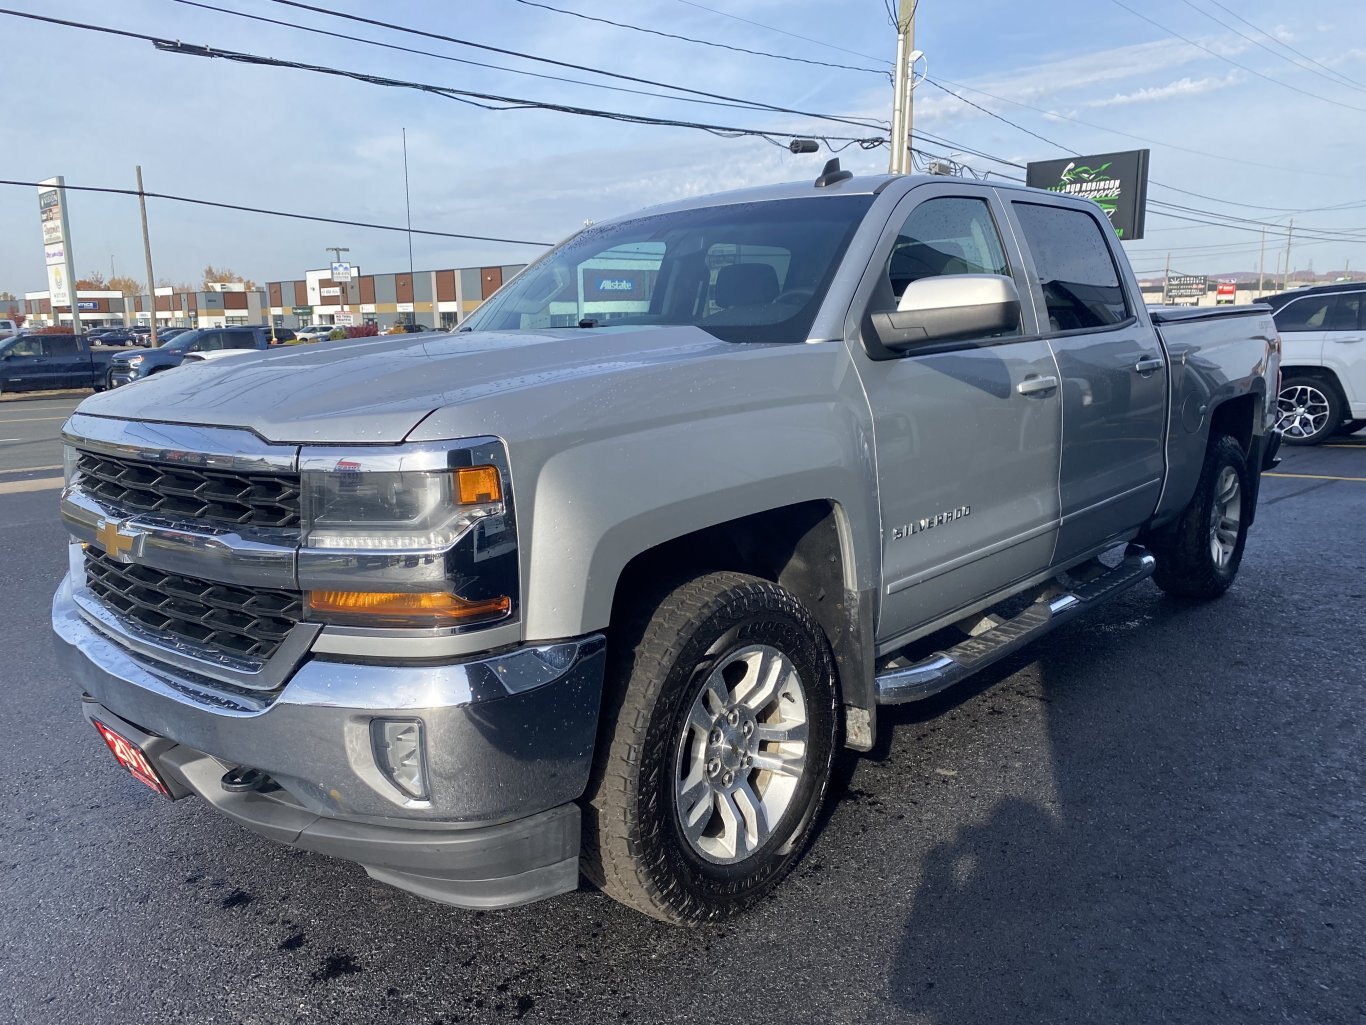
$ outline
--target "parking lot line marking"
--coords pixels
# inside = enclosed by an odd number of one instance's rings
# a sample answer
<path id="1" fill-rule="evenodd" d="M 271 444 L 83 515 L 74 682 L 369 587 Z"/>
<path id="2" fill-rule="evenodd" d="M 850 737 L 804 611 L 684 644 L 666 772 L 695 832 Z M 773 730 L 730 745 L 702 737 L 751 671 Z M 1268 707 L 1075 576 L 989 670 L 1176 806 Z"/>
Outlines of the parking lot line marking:
<path id="1" fill-rule="evenodd" d="M 7 494 L 22 493 L 60 489 L 63 485 L 63 477 L 52 477 L 0 483 L 0 494 Z"/>
<path id="2" fill-rule="evenodd" d="M 64 469 L 61 463 L 49 465 L 11 468 L 5 469 L 0 469 L 0 476 Z"/>
<path id="3" fill-rule="evenodd" d="M 49 417 L 27 418 L 11 419 L 0 417 L 0 423 L 13 423 L 34 422 L 57 421 L 63 421 L 69 419 L 68 417 Z"/>
<path id="4" fill-rule="evenodd" d="M 1360 444 L 1326 444 L 1322 446 L 1326 448 L 1359 449 L 1366 450 L 1366 445 Z"/>
<path id="5" fill-rule="evenodd" d="M 1314 480 L 1360 482 L 1366 483 L 1366 477 L 1331 476 L 1327 475 L 1268 472 L 1262 476 L 1281 478 L 1308 479 Z"/>

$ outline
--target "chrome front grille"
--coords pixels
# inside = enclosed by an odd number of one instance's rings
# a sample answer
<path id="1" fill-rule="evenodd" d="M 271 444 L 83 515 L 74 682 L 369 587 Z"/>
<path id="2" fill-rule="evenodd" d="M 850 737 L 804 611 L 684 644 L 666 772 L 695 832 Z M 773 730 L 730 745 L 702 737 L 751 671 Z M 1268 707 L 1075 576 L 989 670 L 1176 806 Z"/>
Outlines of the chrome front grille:
<path id="1" fill-rule="evenodd" d="M 151 463 L 82 450 L 78 464 L 81 489 L 95 499 L 128 515 L 147 514 L 183 521 L 199 521 L 222 526 L 282 529 L 298 529 L 301 519 L 300 479 L 296 473 L 240 472 L 163 463 Z"/>
<path id="2" fill-rule="evenodd" d="M 147 566 L 120 563 L 91 546 L 85 550 L 86 581 L 91 594 L 110 611 L 155 635 L 179 641 L 195 649 L 221 653 L 239 659 L 264 662 L 272 656 L 301 618 L 302 606 L 300 592 L 233 586 L 164 572 Z"/>

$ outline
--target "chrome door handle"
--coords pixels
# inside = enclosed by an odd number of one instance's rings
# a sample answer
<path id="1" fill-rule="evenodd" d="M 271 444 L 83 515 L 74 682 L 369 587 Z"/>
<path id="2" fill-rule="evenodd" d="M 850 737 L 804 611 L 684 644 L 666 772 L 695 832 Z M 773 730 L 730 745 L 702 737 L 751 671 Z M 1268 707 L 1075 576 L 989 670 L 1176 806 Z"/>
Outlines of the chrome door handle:
<path id="1" fill-rule="evenodd" d="M 1165 366 L 1165 360 L 1159 356 L 1140 359 L 1134 366 L 1134 371 L 1143 374 L 1151 373 L 1161 369 Z"/>
<path id="2" fill-rule="evenodd" d="M 1059 383 L 1056 376 L 1040 376 L 1032 375 L 1027 377 L 1017 385 L 1017 392 L 1022 395 L 1039 394 L 1057 389 Z"/>

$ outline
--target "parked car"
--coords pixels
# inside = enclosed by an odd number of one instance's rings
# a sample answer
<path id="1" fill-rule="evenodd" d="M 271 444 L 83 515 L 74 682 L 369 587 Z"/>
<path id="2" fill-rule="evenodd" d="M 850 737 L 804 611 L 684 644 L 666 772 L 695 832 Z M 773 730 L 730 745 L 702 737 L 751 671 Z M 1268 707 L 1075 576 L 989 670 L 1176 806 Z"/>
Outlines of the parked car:
<path id="1" fill-rule="evenodd" d="M 1284 348 L 1277 425 L 1288 445 L 1316 445 L 1340 434 L 1351 434 L 1366 426 L 1366 282 L 1343 282 L 1299 289 L 1257 300 L 1271 307 Z"/>
<path id="2" fill-rule="evenodd" d="M 0 319 L 0 340 L 17 336 L 20 332 L 20 328 L 17 322 L 11 319 Z"/>
<path id="3" fill-rule="evenodd" d="M 309 343 L 327 340 L 332 331 L 336 329 L 334 325 L 310 325 L 305 327 L 294 329 L 294 335 L 301 342 Z"/>
<path id="4" fill-rule="evenodd" d="M 389 327 L 385 333 L 391 334 L 414 333 L 426 333 L 439 331 L 440 329 L 425 326 L 421 324 L 408 322 L 397 322 Z"/>
<path id="5" fill-rule="evenodd" d="M 224 349 L 262 349 L 294 339 L 292 330 L 259 326 L 235 326 L 231 327 L 189 330 L 178 334 L 168 342 L 145 353 L 123 355 L 116 358 L 109 368 L 108 387 L 116 388 L 179 366 L 187 354 Z"/>
<path id="6" fill-rule="evenodd" d="M 990 181 L 844 174 L 833 161 L 818 181 L 689 199 L 595 226 L 548 253 L 471 314 L 463 334 L 289 349 L 88 399 L 65 425 L 69 479 L 60 499 L 71 569 L 52 603 L 59 661 L 115 758 L 166 797 L 197 795 L 241 825 L 298 847 L 359 862 L 373 878 L 437 901 L 476 908 L 513 905 L 576 889 L 581 872 L 616 899 L 667 922 L 714 922 L 753 906 L 793 868 L 819 827 L 838 745 L 872 750 L 882 706 L 926 699 L 1146 578 L 1187 599 L 1214 599 L 1234 583 L 1256 510 L 1261 469 L 1275 460 L 1276 331 L 1266 307 L 1149 311 L 1106 214 L 1092 201 Z M 1111 645 L 1098 633 L 1084 640 L 1095 657 L 1149 659 L 1143 644 Z"/>
<path id="7" fill-rule="evenodd" d="M 97 392 L 105 389 L 108 370 L 113 360 L 122 350 L 100 348 L 94 350 L 85 335 L 32 333 L 0 341 L 0 392 L 93 387 Z"/>
<path id="8" fill-rule="evenodd" d="M 134 344 L 134 335 L 126 329 L 118 328 L 105 328 L 90 332 L 87 336 L 93 344 L 104 346 L 115 346 L 124 347 Z"/>

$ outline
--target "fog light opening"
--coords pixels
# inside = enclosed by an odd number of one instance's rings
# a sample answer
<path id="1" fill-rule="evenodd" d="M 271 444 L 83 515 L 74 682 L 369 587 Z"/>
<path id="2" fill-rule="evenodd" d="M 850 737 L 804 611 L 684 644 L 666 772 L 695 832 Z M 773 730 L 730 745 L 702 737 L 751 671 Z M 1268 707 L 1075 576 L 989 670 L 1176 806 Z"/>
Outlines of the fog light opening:
<path id="1" fill-rule="evenodd" d="M 425 758 L 425 732 L 422 720 L 377 718 L 371 721 L 371 737 L 375 761 L 382 774 L 407 796 L 416 800 L 427 800 L 429 795 Z"/>

